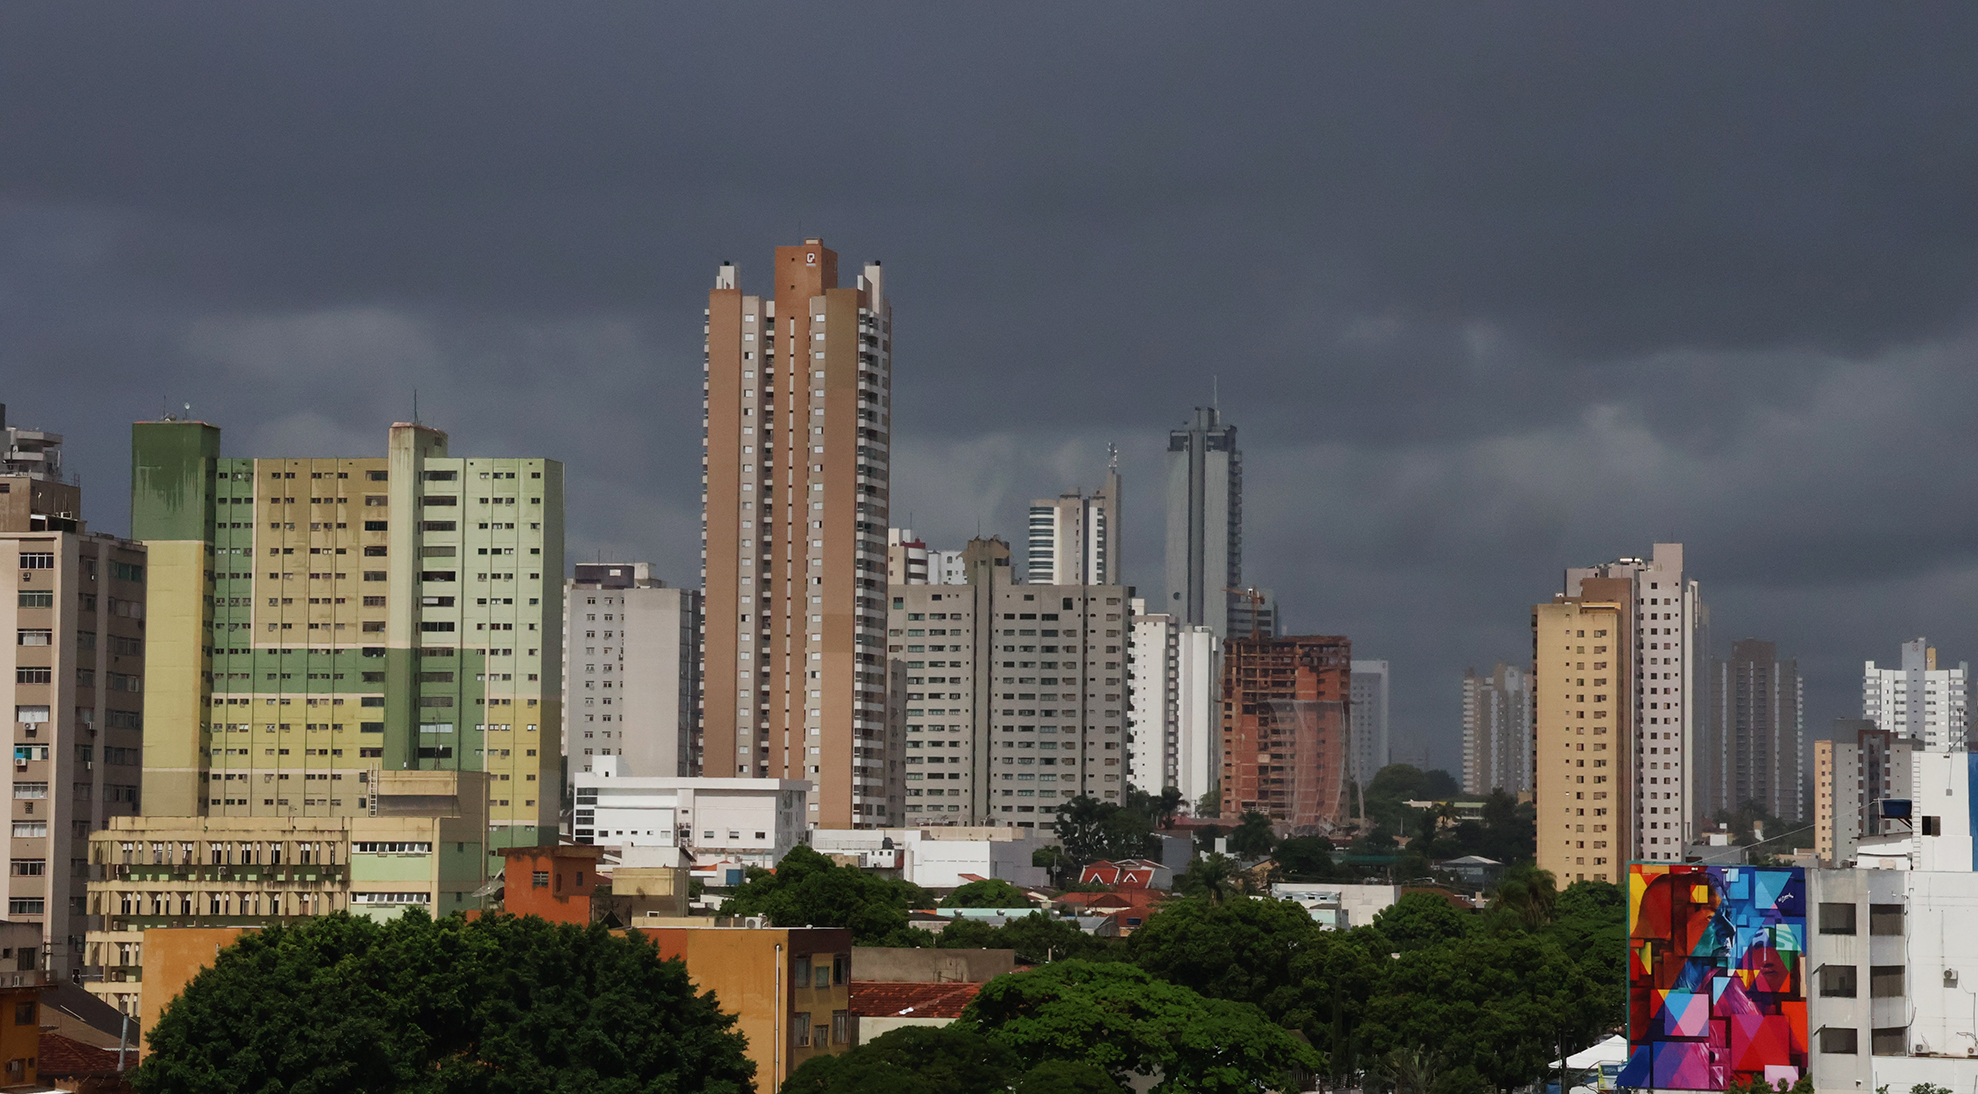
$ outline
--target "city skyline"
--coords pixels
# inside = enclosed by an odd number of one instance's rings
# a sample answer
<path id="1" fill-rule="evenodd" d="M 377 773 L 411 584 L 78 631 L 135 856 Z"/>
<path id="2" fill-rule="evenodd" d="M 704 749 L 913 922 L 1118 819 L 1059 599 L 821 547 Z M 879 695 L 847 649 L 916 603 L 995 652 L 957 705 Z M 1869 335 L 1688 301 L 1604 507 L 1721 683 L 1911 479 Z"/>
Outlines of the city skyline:
<path id="1" fill-rule="evenodd" d="M 1523 658 L 1529 604 L 1553 591 L 1559 567 L 1680 540 L 1712 597 L 1715 655 L 1742 637 L 1774 641 L 1800 663 L 1808 726 L 1859 713 L 1858 665 L 1927 633 L 1953 664 L 1978 649 L 1978 523 L 1920 493 L 1960 495 L 1978 476 L 1963 436 L 1977 397 L 1970 304 L 1978 246 L 1962 193 L 1961 117 L 1906 109 L 1920 98 L 1962 103 L 1970 14 L 1810 14 L 1784 42 L 1748 13 L 1703 12 L 1681 26 L 1636 13 L 1576 11 L 1557 20 L 1296 12 L 1258 27 L 1205 27 L 1206 13 L 1152 13 L 1121 34 L 1069 12 L 1059 42 L 1108 41 L 1096 55 L 1036 51 L 1028 32 L 793 16 L 769 35 L 726 12 L 586 14 L 479 31 L 493 66 L 453 53 L 441 23 L 396 28 L 399 52 L 372 48 L 385 24 L 282 11 L 246 31 L 221 13 L 179 24 L 152 11 L 104 28 L 60 9 L 13 9 L 0 45 L 20 80 L 0 171 L 0 351 L 14 420 L 66 434 L 92 529 L 126 533 L 127 424 L 186 403 L 240 440 L 233 454 L 365 451 L 415 404 L 466 451 L 553 456 L 572 468 L 570 558 L 639 558 L 683 586 L 699 568 L 695 309 L 712 266 L 816 235 L 886 260 L 905 311 L 894 517 L 937 546 L 1021 530 L 1027 501 L 1095 482 L 1109 441 L 1120 447 L 1127 585 L 1159 595 L 1162 442 L 1194 406 L 1217 401 L 1244 433 L 1246 579 L 1275 589 L 1291 633 L 1341 634 L 1394 667 L 1394 751 L 1456 770 L 1462 669 Z M 853 56 L 933 56 L 926 67 L 893 67 L 861 119 L 763 120 L 797 70 L 796 42 Z M 561 89 L 553 105 L 521 107 L 506 79 L 527 66 Z M 722 76 L 744 62 L 776 74 L 735 96 Z M 1679 84 L 1645 61 L 1675 50 L 1690 60 Z M 387 111 L 366 90 L 405 88 Z"/>

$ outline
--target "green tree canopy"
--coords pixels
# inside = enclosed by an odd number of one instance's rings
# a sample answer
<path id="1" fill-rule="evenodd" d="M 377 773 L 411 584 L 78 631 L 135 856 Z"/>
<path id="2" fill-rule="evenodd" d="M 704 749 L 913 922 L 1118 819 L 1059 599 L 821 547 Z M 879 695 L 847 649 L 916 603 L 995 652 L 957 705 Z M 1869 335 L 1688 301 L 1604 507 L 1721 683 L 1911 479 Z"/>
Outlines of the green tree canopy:
<path id="1" fill-rule="evenodd" d="M 793 847 L 773 871 L 750 869 L 747 880 L 721 905 L 722 916 L 766 916 L 777 926 L 830 926 L 850 928 L 857 943 L 868 945 L 884 942 L 907 928 L 909 909 L 932 907 L 932 897 L 922 888 L 898 879 L 882 878 L 853 866 L 840 866 L 807 846 Z"/>
<path id="2" fill-rule="evenodd" d="M 1243 886 L 1242 875 L 1235 861 L 1220 853 L 1211 852 L 1195 859 L 1175 881 L 1177 891 L 1189 897 L 1197 897 L 1213 902 L 1221 902 L 1241 893 Z"/>
<path id="3" fill-rule="evenodd" d="M 1263 813 L 1252 811 L 1244 813 L 1239 823 L 1228 835 L 1228 846 L 1231 852 L 1244 859 L 1257 859 L 1269 855 L 1276 842 L 1271 819 Z"/>
<path id="4" fill-rule="evenodd" d="M 991 1033 L 958 1023 L 940 1027 L 909 1027 L 893 1030 L 839 1055 L 815 1056 L 796 1069 L 780 1089 L 780 1094 L 1005 1094 L 1013 1089 L 1018 1094 L 1121 1094 L 1121 1088 L 1104 1071 L 1083 1062 L 1048 1060 L 1026 1071 L 1015 1052 Z"/>
<path id="5" fill-rule="evenodd" d="M 992 878 L 968 883 L 958 888 L 943 901 L 941 906 L 952 908 L 1016 908 L 1029 906 L 1031 902 L 1027 892 L 1003 879 Z"/>
<path id="6" fill-rule="evenodd" d="M 1079 1061 L 1096 1066 L 1115 1078 L 1159 1073 L 1163 1080 L 1152 1089 L 1165 1094 L 1187 1091 L 1215 1094 L 1280 1087 L 1293 1068 L 1317 1070 L 1324 1064 L 1317 1053 L 1249 1005 L 1213 999 L 1161 980 L 1133 965 L 1072 960 L 997 978 L 985 986 L 958 1022 L 981 1030 L 1014 1049 L 1023 1062 L 1033 1067 L 1050 1060 Z"/>
<path id="7" fill-rule="evenodd" d="M 1284 839 L 1278 842 L 1272 853 L 1282 875 L 1288 881 L 1312 881 L 1325 880 L 1335 877 L 1337 869 L 1332 858 L 1332 843 L 1325 838 L 1318 836 L 1304 836 Z"/>
<path id="8" fill-rule="evenodd" d="M 570 1094 L 736 1094 L 753 1089 L 754 1068 L 731 1016 L 721 1014 L 713 994 L 697 994 L 680 961 L 661 961 L 654 946 L 640 937 L 506 916 L 437 921 L 414 909 L 384 925 L 342 913 L 244 934 L 195 977 L 149 1032 L 149 1053 L 130 1079 L 142 1094 L 207 1094 L 214 1091 L 387 1091 L 402 1094 L 566 1092 Z"/>
<path id="9" fill-rule="evenodd" d="M 1055 831 L 1064 850 L 1063 868 L 1068 876 L 1075 876 L 1077 869 L 1095 861 L 1146 857 L 1151 849 L 1152 820 L 1139 811 L 1081 796 L 1059 805 Z"/>
<path id="10" fill-rule="evenodd" d="M 1300 959 L 1327 945 L 1327 935 L 1296 902 L 1245 898 L 1216 903 L 1198 899 L 1171 900 L 1125 941 L 1124 957 L 1157 976 L 1209 997 L 1253 1004 L 1278 1022 L 1298 1006 L 1304 977 L 1299 972 Z"/>
<path id="11" fill-rule="evenodd" d="M 1372 929 L 1399 951 L 1436 947 L 1466 936 L 1474 929 L 1471 915 L 1458 910 L 1444 897 L 1432 892 L 1405 892 L 1396 903 L 1379 913 L 1373 920 Z"/>

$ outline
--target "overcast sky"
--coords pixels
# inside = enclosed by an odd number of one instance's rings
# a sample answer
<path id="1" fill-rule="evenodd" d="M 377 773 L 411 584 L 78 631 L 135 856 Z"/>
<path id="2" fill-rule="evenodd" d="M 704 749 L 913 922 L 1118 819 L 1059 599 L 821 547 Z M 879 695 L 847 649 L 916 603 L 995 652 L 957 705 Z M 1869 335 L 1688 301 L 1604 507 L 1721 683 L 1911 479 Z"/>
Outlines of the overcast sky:
<path id="1" fill-rule="evenodd" d="M 1217 387 L 1246 454 L 1246 580 L 1275 588 L 1293 630 L 1350 635 L 1357 655 L 1393 661 L 1396 745 L 1456 765 L 1462 669 L 1529 660 L 1529 606 L 1559 589 L 1561 571 L 1683 540 L 1712 611 L 1714 639 L 1773 638 L 1806 672 L 1809 728 L 1859 711 L 1859 665 L 1926 633 L 1949 660 L 1978 659 L 1978 450 L 1978 63 L 1978 9 L 1968 5 L 1238 5 L 8 4 L 0 7 L 0 393 L 12 420 L 66 433 L 96 529 L 127 531 L 128 422 L 189 401 L 236 455 L 374 454 L 413 403 L 465 453 L 552 456 L 568 463 L 570 557 L 650 558 L 670 581 L 697 582 L 700 312 L 718 262 L 738 261 L 745 288 L 761 293 L 773 246 L 820 234 L 848 265 L 883 259 L 896 312 L 894 518 L 951 547 L 979 529 L 1016 539 L 1027 500 L 1098 481 L 1109 441 L 1123 452 L 1129 578 L 1152 592 L 1161 580 L 1163 438 Z"/>

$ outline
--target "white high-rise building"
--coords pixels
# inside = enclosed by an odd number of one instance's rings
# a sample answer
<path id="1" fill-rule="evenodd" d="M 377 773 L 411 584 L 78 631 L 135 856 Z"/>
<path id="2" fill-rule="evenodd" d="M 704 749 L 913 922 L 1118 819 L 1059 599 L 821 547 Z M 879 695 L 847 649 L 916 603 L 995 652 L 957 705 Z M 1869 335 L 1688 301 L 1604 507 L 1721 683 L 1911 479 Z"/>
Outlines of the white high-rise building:
<path id="1" fill-rule="evenodd" d="M 1035 584 L 1119 584 L 1121 568 L 1119 524 L 1120 482 L 1116 463 L 1108 468 L 1104 485 L 1087 495 L 1075 490 L 1053 499 L 1034 500 L 1029 508 L 1026 581 Z"/>
<path id="2" fill-rule="evenodd" d="M 1390 752 L 1389 697 L 1390 664 L 1387 660 L 1355 660 L 1350 663 L 1349 760 L 1351 776 L 1361 788 L 1366 788 L 1380 768 L 1388 765 Z"/>
<path id="3" fill-rule="evenodd" d="M 1610 672 L 1628 674 L 1630 687 L 1617 690 L 1634 702 L 1632 741 L 1620 742 L 1628 748 L 1629 799 L 1634 844 L 1623 857 L 1654 861 L 1681 861 L 1684 848 L 1694 839 L 1699 818 L 1696 764 L 1702 706 L 1697 689 L 1705 678 L 1703 631 L 1708 619 L 1698 583 L 1685 576 L 1682 544 L 1656 543 L 1651 559 L 1625 558 L 1595 567 L 1568 569 L 1565 578 L 1565 596 L 1582 596 L 1582 583 L 1590 579 L 1625 580 L 1632 586 L 1632 662 L 1615 662 Z"/>
<path id="4" fill-rule="evenodd" d="M 1530 697 L 1526 673 L 1499 662 L 1489 676 L 1480 676 L 1467 669 L 1463 682 L 1463 788 L 1466 793 L 1484 794 L 1499 788 L 1511 794 L 1532 791 L 1532 730 Z"/>
<path id="5" fill-rule="evenodd" d="M 967 571 L 962 550 L 933 550 L 909 528 L 888 528 L 888 585 L 912 585 L 919 584 L 958 585 L 967 583 Z"/>
<path id="6" fill-rule="evenodd" d="M 1879 668 L 1873 660 L 1865 662 L 1863 688 L 1863 717 L 1900 738 L 1907 738 L 1923 751 L 1938 752 L 1966 750 L 1969 730 L 1968 711 L 1969 665 L 1963 661 L 1955 668 L 1939 668 L 1936 651 L 1922 637 L 1903 643 L 1900 668 Z"/>
<path id="7" fill-rule="evenodd" d="M 1222 753 L 1221 688 L 1223 642 L 1209 626 L 1182 626 L 1177 629 L 1176 739 L 1174 747 L 1175 783 L 1191 805 L 1221 786 Z"/>
<path id="8" fill-rule="evenodd" d="M 1129 780 L 1135 787 L 1152 793 L 1176 784 L 1176 745 L 1178 737 L 1178 634 L 1172 615 L 1147 613 L 1144 599 L 1132 600 L 1132 627 L 1128 663 Z"/>
<path id="9" fill-rule="evenodd" d="M 696 774 L 700 681 L 700 593 L 668 586 L 651 576 L 649 563 L 577 563 L 574 578 L 565 581 L 563 743 L 568 779 L 593 770 L 594 758 L 615 757 L 617 771 L 627 776 L 677 778 Z"/>

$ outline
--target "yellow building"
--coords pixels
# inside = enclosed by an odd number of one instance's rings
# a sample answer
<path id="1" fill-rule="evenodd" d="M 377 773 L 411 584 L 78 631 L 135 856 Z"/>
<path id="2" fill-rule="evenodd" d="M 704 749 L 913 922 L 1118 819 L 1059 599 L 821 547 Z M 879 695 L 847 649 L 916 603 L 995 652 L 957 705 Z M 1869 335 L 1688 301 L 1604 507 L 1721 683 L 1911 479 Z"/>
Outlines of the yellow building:
<path id="1" fill-rule="evenodd" d="M 386 771 L 365 786 L 375 793 L 377 816 L 339 817 L 119 817 L 90 838 L 89 914 L 103 917 L 104 928 L 87 934 L 86 960 L 102 977 L 85 982 L 88 989 L 129 1014 L 155 1014 L 163 1001 L 145 997 L 144 985 L 153 964 L 146 942 L 159 928 L 246 929 L 342 910 L 382 920 L 417 905 L 438 916 L 482 907 L 479 889 L 485 884 L 487 776 L 477 773 Z"/>
<path id="2" fill-rule="evenodd" d="M 848 1052 L 856 1038 L 856 1025 L 850 1009 L 852 934 L 844 928 L 777 928 L 716 925 L 705 920 L 702 924 L 641 929 L 656 944 L 662 957 L 682 959 L 698 989 L 714 992 L 724 1012 L 738 1016 L 738 1029 L 748 1038 L 748 1055 L 757 1063 L 756 1086 L 764 1094 L 773 1094 L 794 1069 L 814 1056 Z"/>
<path id="3" fill-rule="evenodd" d="M 1561 887 L 1579 880 L 1623 881 L 1635 835 L 1629 829 L 1634 814 L 1632 698 L 1631 583 L 1620 579 L 1587 579 L 1578 598 L 1562 596 L 1533 608 L 1533 673 L 1531 683 L 1538 866 L 1552 873 Z"/>

